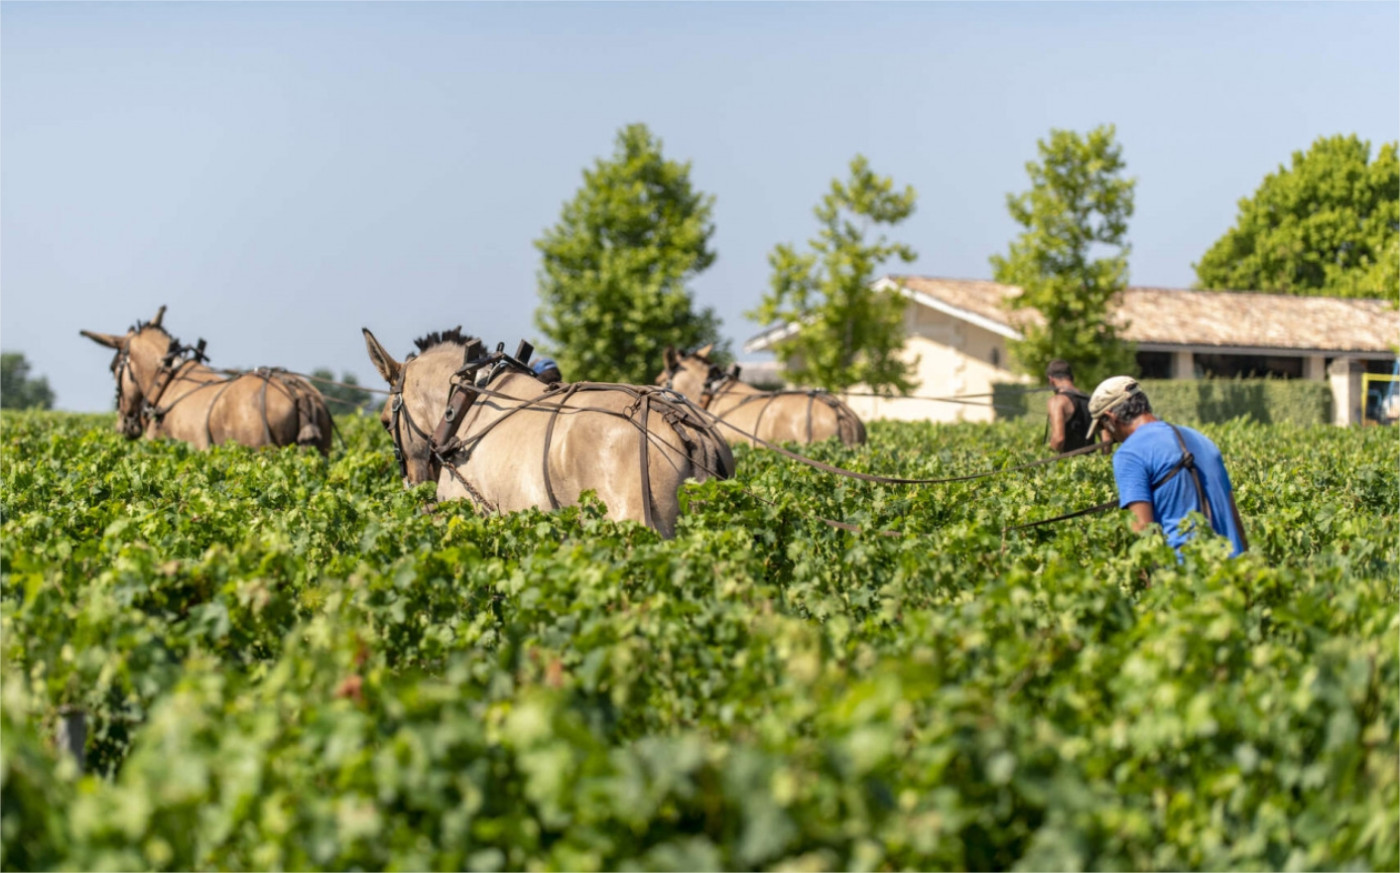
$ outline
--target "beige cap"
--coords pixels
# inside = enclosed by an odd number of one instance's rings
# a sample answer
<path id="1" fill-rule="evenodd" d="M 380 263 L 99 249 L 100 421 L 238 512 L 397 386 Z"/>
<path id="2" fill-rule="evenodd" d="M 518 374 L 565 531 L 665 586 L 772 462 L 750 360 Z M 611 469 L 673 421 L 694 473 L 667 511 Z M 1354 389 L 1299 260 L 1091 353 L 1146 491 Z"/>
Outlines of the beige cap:
<path id="1" fill-rule="evenodd" d="M 1093 439 L 1102 421 L 1103 415 L 1129 398 L 1142 392 L 1136 379 L 1129 376 L 1114 376 L 1104 380 L 1095 389 L 1089 400 L 1089 411 L 1091 418 L 1091 423 L 1086 438 Z"/>

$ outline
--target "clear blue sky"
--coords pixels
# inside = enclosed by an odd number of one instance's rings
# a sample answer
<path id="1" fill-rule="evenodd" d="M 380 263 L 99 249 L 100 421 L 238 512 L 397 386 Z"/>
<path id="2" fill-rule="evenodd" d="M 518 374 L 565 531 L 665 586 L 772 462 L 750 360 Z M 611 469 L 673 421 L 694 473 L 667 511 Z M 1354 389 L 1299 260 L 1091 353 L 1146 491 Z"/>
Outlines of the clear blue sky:
<path id="1" fill-rule="evenodd" d="M 358 329 L 369 325 L 395 354 L 409 351 L 413 336 L 459 323 L 493 343 L 535 336 L 537 239 L 623 124 L 644 121 L 663 139 L 667 156 L 691 161 L 693 182 L 715 196 L 717 264 L 693 284 L 700 303 L 715 307 L 736 345 L 760 327 L 742 317 L 768 284 L 767 254 L 778 241 L 804 242 L 816 230 L 811 207 L 856 152 L 919 194 L 917 214 L 895 232 L 919 251 L 914 273 L 987 279 L 989 254 L 1003 251 L 1015 232 L 1004 197 L 1027 186 L 1024 165 L 1048 130 L 1116 123 L 1130 174 L 1138 179 L 1130 281 L 1186 288 L 1194 262 L 1233 221 L 1236 203 L 1278 165 L 1322 135 L 1356 132 L 1376 145 L 1400 138 L 1400 3 L 865 3 L 861 4 L 9 3 L 0 4 L 0 346 L 24 352 L 55 389 L 62 409 L 110 409 L 109 354 L 78 335 L 79 328 L 118 332 L 168 302 L 167 326 L 185 341 L 206 337 L 215 365 L 348 369 L 377 387 Z"/>

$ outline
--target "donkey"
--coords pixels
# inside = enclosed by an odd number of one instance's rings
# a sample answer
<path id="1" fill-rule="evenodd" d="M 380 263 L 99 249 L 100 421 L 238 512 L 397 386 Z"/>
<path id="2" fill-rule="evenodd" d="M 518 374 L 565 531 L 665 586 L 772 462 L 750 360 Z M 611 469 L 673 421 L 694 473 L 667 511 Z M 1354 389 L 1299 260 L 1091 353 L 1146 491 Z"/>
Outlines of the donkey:
<path id="1" fill-rule="evenodd" d="M 718 428 L 731 445 L 755 444 L 750 435 L 769 442 L 793 442 L 807 445 L 837 435 L 846 446 L 863 444 L 867 439 L 865 426 L 847 404 L 827 392 L 814 389 L 763 391 L 739 381 L 736 370 L 723 371 L 708 359 L 714 345 L 708 345 L 692 353 L 679 352 L 673 347 L 667 347 L 664 354 L 666 369 L 656 378 L 656 383 L 678 392 L 697 403 L 719 421 Z"/>
<path id="2" fill-rule="evenodd" d="M 333 422 L 321 393 L 302 377 L 279 369 L 264 368 L 240 374 L 217 371 L 203 364 L 202 339 L 197 349 L 183 346 L 161 326 L 166 307 L 162 305 L 151 322 L 139 322 L 123 336 L 82 330 L 80 334 L 117 352 L 110 366 L 117 383 L 118 430 L 129 439 L 166 437 L 186 441 L 201 449 L 230 441 L 253 447 L 292 445 L 310 446 L 327 456 L 331 445 Z"/>
<path id="3" fill-rule="evenodd" d="M 397 362 L 367 328 L 363 331 L 370 359 L 392 391 L 380 420 L 390 432 L 406 485 L 436 480 L 438 500 L 467 498 L 485 512 L 509 512 L 535 507 L 551 509 L 578 504 L 581 493 L 592 490 L 606 506 L 609 519 L 640 521 L 667 538 L 673 536 L 679 511 L 678 490 L 687 479 L 730 478 L 734 471 L 733 454 L 702 413 L 682 397 L 652 387 L 607 383 L 544 383 L 520 362 L 500 354 L 485 356 L 479 342 L 457 329 L 416 339 L 419 353 Z"/>

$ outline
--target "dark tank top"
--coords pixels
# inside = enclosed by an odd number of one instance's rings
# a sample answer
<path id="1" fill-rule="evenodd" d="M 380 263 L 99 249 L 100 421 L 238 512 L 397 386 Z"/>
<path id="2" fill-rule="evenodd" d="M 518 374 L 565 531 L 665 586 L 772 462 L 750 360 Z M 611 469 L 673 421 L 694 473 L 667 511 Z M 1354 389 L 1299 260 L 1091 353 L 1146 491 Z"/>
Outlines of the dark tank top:
<path id="1" fill-rule="evenodd" d="M 1092 441 L 1085 436 L 1092 421 L 1089 412 L 1089 396 L 1077 390 L 1071 389 L 1057 389 L 1055 393 L 1069 398 L 1073 405 L 1072 413 L 1065 423 L 1065 442 L 1063 451 L 1072 451 L 1090 445 Z M 1047 442 L 1049 437 L 1049 428 L 1047 419 Z"/>

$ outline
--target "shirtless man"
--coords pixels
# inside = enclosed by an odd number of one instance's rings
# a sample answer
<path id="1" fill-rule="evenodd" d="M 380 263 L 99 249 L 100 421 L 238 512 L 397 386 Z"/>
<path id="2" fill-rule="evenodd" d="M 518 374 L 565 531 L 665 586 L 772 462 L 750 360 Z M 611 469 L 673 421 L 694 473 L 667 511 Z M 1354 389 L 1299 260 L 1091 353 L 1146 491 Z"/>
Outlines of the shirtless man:
<path id="1" fill-rule="evenodd" d="M 1065 360 L 1055 359 L 1047 365 L 1046 376 L 1055 393 L 1047 400 L 1047 435 L 1050 448 L 1056 454 L 1088 446 L 1092 441 L 1087 435 L 1090 423 L 1089 396 L 1075 386 L 1070 365 Z"/>

